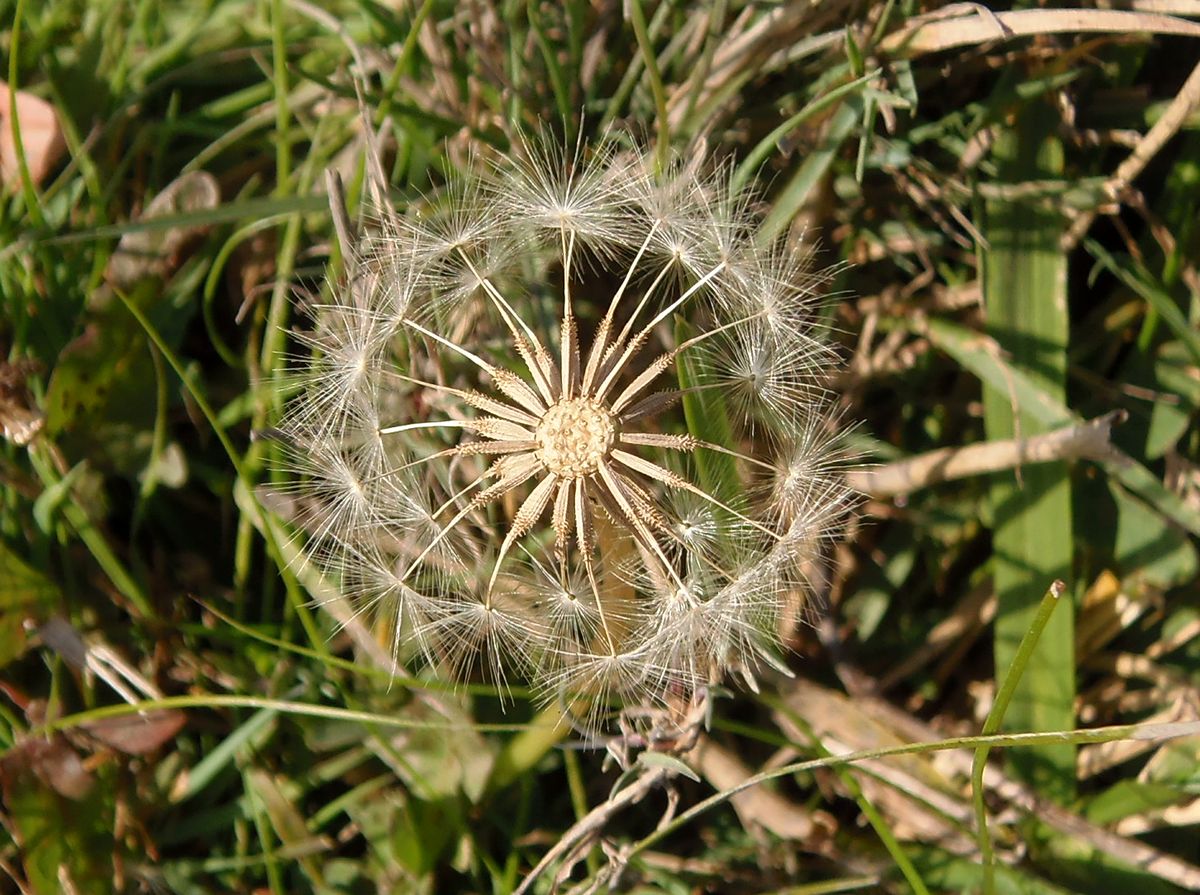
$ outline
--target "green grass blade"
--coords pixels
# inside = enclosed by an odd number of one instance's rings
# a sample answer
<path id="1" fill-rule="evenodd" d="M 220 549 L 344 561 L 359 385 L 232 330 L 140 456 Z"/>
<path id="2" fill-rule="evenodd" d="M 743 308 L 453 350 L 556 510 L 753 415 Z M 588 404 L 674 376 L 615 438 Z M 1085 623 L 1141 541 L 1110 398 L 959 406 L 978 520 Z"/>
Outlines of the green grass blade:
<path id="1" fill-rule="evenodd" d="M 688 430 L 691 434 L 714 444 L 725 445 L 736 443 L 725 400 L 720 390 L 711 388 L 687 391 L 703 381 L 696 360 L 685 352 L 676 361 L 679 385 L 684 392 L 682 402 Z M 701 487 L 711 494 L 719 497 L 729 494 L 739 481 L 736 463 L 730 455 L 704 449 L 695 451 L 693 456 Z M 685 320 L 677 319 L 675 328 L 677 344 L 681 344 L 693 335 L 693 329 Z"/>
<path id="2" fill-rule="evenodd" d="M 843 144 L 850 137 L 861 120 L 864 102 L 861 96 L 850 94 L 842 105 L 834 112 L 825 130 L 821 143 L 808 154 L 796 172 L 775 200 L 772 209 L 766 216 L 760 229 L 761 242 L 768 243 L 783 232 L 806 202 L 812 192 L 828 172 Z"/>
<path id="3" fill-rule="evenodd" d="M 1054 581 L 1043 597 L 1037 609 L 1033 623 L 1019 644 L 1013 661 L 1000 686 L 982 729 L 983 735 L 991 735 L 999 730 L 1029 661 L 1058 603 L 1065 587 L 1061 581 Z M 982 746 L 975 750 L 972 768 L 973 801 L 984 873 L 983 888 L 985 895 L 995 892 L 995 860 L 987 824 L 987 811 L 984 799 L 984 772 L 990 747 Z"/>
<path id="4" fill-rule="evenodd" d="M 1065 402 L 1068 326 L 1065 253 L 1058 246 L 1064 223 L 1060 214 L 1046 205 L 1017 199 L 993 199 L 985 202 L 982 235 L 983 290 L 989 330 L 1013 364 L 1055 401 Z M 1003 475 L 992 486 L 994 584 L 999 602 L 994 638 L 997 679 L 1012 665 L 1020 643 L 1033 622 L 1046 581 L 1068 577 L 1073 553 L 1070 481 L 1065 463 L 1024 467 L 1017 476 Z M 1068 601 L 1047 626 L 1013 695 L 1006 722 L 1010 730 L 1042 730 L 1071 727 L 1074 719 L 1073 613 Z M 1027 106 L 1013 127 L 1001 133 L 992 151 L 999 181 L 1011 184 L 1062 177 L 1062 145 L 1054 134 L 1056 119 L 1048 106 Z M 1074 790 L 1074 748 L 1066 745 L 1032 749 L 1009 757 L 1015 774 L 1051 797 L 1067 800 Z M 988 439 L 1026 437 L 1044 431 L 1045 423 L 1008 388 L 991 386 L 984 388 L 985 427 Z"/>

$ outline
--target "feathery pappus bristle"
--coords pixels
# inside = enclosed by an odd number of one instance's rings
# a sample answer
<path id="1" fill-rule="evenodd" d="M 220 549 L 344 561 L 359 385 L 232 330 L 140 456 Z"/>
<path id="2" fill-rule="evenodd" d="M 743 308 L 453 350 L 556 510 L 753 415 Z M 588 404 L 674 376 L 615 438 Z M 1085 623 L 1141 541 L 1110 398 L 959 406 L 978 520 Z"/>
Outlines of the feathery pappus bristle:
<path id="1" fill-rule="evenodd" d="M 731 189 L 727 172 L 706 175 L 678 162 L 661 172 L 647 155 L 611 144 L 573 154 L 533 139 L 519 153 L 457 176 L 440 194 L 400 215 L 389 212 L 350 254 L 346 279 L 328 305 L 315 307 L 283 421 L 292 493 L 306 506 L 299 520 L 310 560 L 385 631 L 398 661 L 424 663 L 457 678 L 482 673 L 502 688 L 509 674 L 529 680 L 549 698 L 570 697 L 596 722 L 612 700 L 661 701 L 776 661 L 778 616 L 850 505 L 826 383 L 837 354 L 818 334 L 814 284 L 799 256 L 779 246 L 759 247 L 749 201 Z"/>

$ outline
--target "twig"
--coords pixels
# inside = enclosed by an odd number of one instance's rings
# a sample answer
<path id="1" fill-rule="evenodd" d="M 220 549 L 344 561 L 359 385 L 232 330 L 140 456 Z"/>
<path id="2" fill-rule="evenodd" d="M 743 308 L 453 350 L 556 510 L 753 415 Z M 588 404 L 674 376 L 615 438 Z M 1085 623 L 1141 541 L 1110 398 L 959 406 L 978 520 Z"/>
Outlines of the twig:
<path id="1" fill-rule="evenodd" d="M 534 881 L 546 871 L 559 857 L 572 851 L 580 843 L 597 835 L 612 817 L 628 806 L 638 802 L 654 789 L 667 781 L 673 772 L 664 766 L 648 770 L 627 787 L 580 818 L 543 857 L 515 891 L 513 895 L 523 895 L 528 892 Z"/>
<path id="2" fill-rule="evenodd" d="M 1031 437 L 1000 440 L 962 447 L 940 449 L 872 469 L 851 471 L 847 477 L 854 488 L 872 497 L 885 498 L 908 493 L 941 482 L 1014 468 L 1026 464 L 1068 459 L 1106 460 L 1115 458 L 1110 440 L 1112 426 L 1125 420 L 1128 414 L 1123 410 L 1116 410 L 1092 420 Z"/>
<path id="3" fill-rule="evenodd" d="M 1034 9 L 993 12 L 978 3 L 953 4 L 933 13 L 909 19 L 902 28 L 887 35 L 878 46 L 881 51 L 909 58 L 962 46 L 1029 36 L 1065 33 L 1125 33 L 1143 31 L 1152 33 L 1200 36 L 1200 25 L 1174 16 L 1124 10 L 1080 9 Z"/>
<path id="4" fill-rule="evenodd" d="M 1132 152 L 1117 168 L 1113 175 L 1104 185 L 1104 190 L 1117 202 L 1150 161 L 1175 134 L 1190 114 L 1200 103 L 1200 64 L 1198 64 L 1161 116 L 1138 143 Z M 1060 247 L 1067 251 L 1073 249 L 1090 227 L 1096 215 L 1094 208 L 1079 215 L 1072 223 L 1060 241 Z"/>

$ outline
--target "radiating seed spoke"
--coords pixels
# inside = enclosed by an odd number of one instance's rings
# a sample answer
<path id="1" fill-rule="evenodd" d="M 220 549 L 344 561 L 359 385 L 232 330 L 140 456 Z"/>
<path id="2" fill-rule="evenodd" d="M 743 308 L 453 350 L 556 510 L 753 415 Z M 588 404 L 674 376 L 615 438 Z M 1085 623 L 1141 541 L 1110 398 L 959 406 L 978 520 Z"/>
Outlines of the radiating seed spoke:
<path id="1" fill-rule="evenodd" d="M 777 471 L 776 466 L 744 453 L 689 435 L 680 435 L 653 433 L 622 433 L 619 437 L 620 441 L 626 444 L 661 448 L 686 452 L 691 452 L 698 448 L 722 453 L 771 471 Z"/>
<path id="2" fill-rule="evenodd" d="M 528 342 L 529 356 L 525 358 L 535 382 L 547 403 L 553 403 L 554 396 L 550 385 L 554 378 L 554 370 L 548 353 L 531 329 L 489 279 L 480 274 L 468 256 L 460 250 L 460 254 L 470 270 L 499 311 L 511 334 L 518 344 Z"/>
<path id="3" fill-rule="evenodd" d="M 424 429 L 449 428 L 472 429 L 473 422 L 469 420 L 435 420 L 410 423 L 381 428 L 377 430 L 377 434 L 382 435 L 393 434 Z"/>
<path id="4" fill-rule="evenodd" d="M 613 458 L 627 467 L 672 488 L 682 489 L 698 496 L 776 540 L 782 538 L 778 533 L 734 509 L 681 476 L 645 459 L 621 450 L 617 449 L 610 452 Z"/>
<path id="5" fill-rule="evenodd" d="M 611 409 L 614 414 L 620 414 L 627 403 L 635 398 L 637 394 L 650 385 L 661 375 L 685 352 L 709 339 L 738 326 L 746 324 L 760 315 L 754 315 L 705 331 L 687 340 L 675 348 L 654 359 L 620 394 L 612 403 Z"/>
<path id="6" fill-rule="evenodd" d="M 537 417 L 525 411 L 515 408 L 475 390 L 466 390 L 427 381 L 390 371 L 388 375 L 409 383 L 428 389 L 458 396 L 470 406 L 518 424 L 528 426 L 536 426 L 538 421 Z"/>
<path id="7" fill-rule="evenodd" d="M 617 376 L 657 325 L 697 293 L 725 268 L 725 262 L 720 262 L 703 277 L 683 292 L 679 297 L 669 304 L 633 337 L 619 359 L 608 372 L 595 393 L 601 399 L 611 387 Z M 624 334 L 613 345 L 621 344 Z"/>
<path id="8" fill-rule="evenodd" d="M 688 589 L 680 578 L 673 565 L 664 554 L 655 537 L 643 520 L 638 516 L 622 486 L 618 476 L 609 468 L 607 461 L 599 465 L 599 472 L 610 494 L 643 543 L 661 562 L 664 570 L 683 592 Z"/>
<path id="9" fill-rule="evenodd" d="M 487 607 L 491 605 L 492 591 L 503 562 L 511 548 L 518 538 L 522 537 L 534 526 L 545 510 L 558 478 L 552 473 L 547 475 L 530 493 L 521 505 L 512 522 L 501 546 L 487 587 Z"/>
<path id="10" fill-rule="evenodd" d="M 587 505 L 585 478 L 575 478 L 574 499 L 576 519 L 577 541 L 584 565 L 585 571 L 597 610 L 603 634 L 611 655 L 616 655 L 616 644 L 608 621 L 596 576 L 593 557 L 592 521 L 589 516 L 591 508 Z"/>
<path id="11" fill-rule="evenodd" d="M 655 220 L 649 232 L 639 248 L 610 304 L 608 309 L 597 330 L 589 355 L 581 386 L 581 394 L 588 395 L 607 346 L 607 339 L 613 324 L 616 310 L 643 256 L 659 227 L 659 221 Z"/>

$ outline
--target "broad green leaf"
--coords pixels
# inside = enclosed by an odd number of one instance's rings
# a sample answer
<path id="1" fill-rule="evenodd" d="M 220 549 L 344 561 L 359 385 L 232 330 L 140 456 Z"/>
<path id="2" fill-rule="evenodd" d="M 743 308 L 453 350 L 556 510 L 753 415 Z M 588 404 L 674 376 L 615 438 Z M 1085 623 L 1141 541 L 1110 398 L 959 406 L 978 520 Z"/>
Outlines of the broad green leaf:
<path id="1" fill-rule="evenodd" d="M 441 717 L 424 703 L 413 701 L 399 713 L 417 724 L 427 722 L 432 726 L 424 729 L 417 727 L 399 737 L 384 740 L 376 749 L 384 761 L 395 755 L 394 769 L 397 775 L 414 795 L 428 803 L 464 795 L 473 802 L 478 801 L 485 788 L 495 760 L 493 748 L 476 730 L 466 725 L 452 737 L 435 727 Z"/>
<path id="2" fill-rule="evenodd" d="M 328 837 L 310 834 L 304 818 L 294 804 L 299 790 L 294 783 L 281 775 L 273 775 L 254 767 L 246 773 L 247 783 L 264 807 L 273 829 L 282 844 L 294 855 L 302 871 L 318 892 L 327 891 L 322 871 L 323 860 L 317 857 L 331 852 L 334 846 Z"/>
<path id="3" fill-rule="evenodd" d="M 435 802 L 424 802 L 408 794 L 398 786 L 379 793 L 374 799 L 346 805 L 346 812 L 361 831 L 371 850 L 377 873 L 384 873 L 393 878 L 397 867 L 417 878 L 423 877 L 434 868 L 447 850 L 456 844 L 464 828 L 464 818 L 457 799 L 448 799 Z M 412 879 L 403 891 L 424 891 Z"/>
<path id="4" fill-rule="evenodd" d="M 1085 814 L 1088 821 L 1098 825 L 1110 825 L 1127 816 L 1169 807 L 1179 802 L 1183 794 L 1177 788 L 1159 783 L 1147 783 L 1126 779 L 1118 782 L 1088 802 Z"/>
<path id="5" fill-rule="evenodd" d="M 182 802 L 204 790 L 223 770 L 232 765 L 239 751 L 248 747 L 261 748 L 274 733 L 279 712 L 273 708 L 262 708 L 238 727 L 218 745 L 210 751 L 182 778 L 172 795 L 173 801 Z"/>
<path id="6" fill-rule="evenodd" d="M 1114 555 L 1123 578 L 1164 590 L 1193 581 L 1197 573 L 1197 552 L 1190 540 L 1161 514 L 1114 483 L 1109 485 L 1117 506 L 1116 542 L 1114 546 Z"/>
<path id="7" fill-rule="evenodd" d="M 1196 362 L 1200 362 L 1200 334 L 1189 322 L 1172 297 L 1158 285 L 1150 281 L 1149 274 L 1126 259 L 1122 259 L 1108 252 L 1096 240 L 1086 239 L 1084 244 L 1101 265 L 1147 302 L 1151 309 L 1161 317 L 1186 348 Z"/>
<path id="8" fill-rule="evenodd" d="M 914 862 L 920 871 L 924 880 L 937 892 L 977 892 L 981 890 L 983 870 L 974 856 L 963 858 L 930 848 L 926 849 L 910 846 L 910 851 L 914 856 Z M 1071 891 L 1045 881 L 1029 870 L 1001 865 L 996 868 L 995 889 L 997 895 L 1075 895 Z"/>
<path id="9" fill-rule="evenodd" d="M 1181 889 L 1169 881 L 1168 875 L 1150 872 L 1118 858 L 1100 845 L 1089 842 L 1082 837 L 1063 835 L 1063 831 L 1035 820 L 1022 829 L 1024 841 L 1029 844 L 1031 860 L 1051 879 L 1080 893 L 1136 893 L 1140 895 L 1176 895 Z"/>
<path id="10" fill-rule="evenodd" d="M 981 229 L 984 301 L 989 332 L 1018 369 L 1053 400 L 1064 403 L 1069 322 L 1066 289 L 1066 255 L 1058 246 L 1066 223 L 1058 211 L 1036 201 L 997 198 L 986 201 Z M 1018 474 L 997 475 L 989 495 L 993 513 L 993 577 L 999 603 L 995 627 L 995 664 L 997 680 L 1003 678 L 1050 582 L 1069 577 L 1073 555 L 1070 479 L 1065 462 L 1025 466 Z M 1048 624 L 1015 691 L 1004 725 L 1011 730 L 1069 729 L 1074 723 L 1074 612 L 1066 599 Z M 1019 112 L 1014 127 L 1001 131 L 992 152 L 999 182 L 1018 183 L 1062 177 L 1062 147 L 1054 131 L 1057 119 L 1048 105 L 1030 103 Z M 1074 748 L 1066 745 L 1015 752 L 1007 757 L 1016 774 L 1042 792 L 1064 801 L 1074 790 Z M 1045 423 L 1009 389 L 991 386 L 984 389 L 985 430 L 989 439 L 1027 437 L 1046 430 Z"/>
<path id="11" fill-rule="evenodd" d="M 1193 797 L 1200 793 L 1200 735 L 1180 738 L 1163 744 L 1144 768 L 1141 779 L 1148 783 L 1161 783 L 1173 786 Z"/>
<path id="12" fill-rule="evenodd" d="M 27 564 L 0 541 L 0 669 L 24 653 L 27 641 L 25 627 L 26 620 L 40 621 L 53 610 L 59 599 L 59 590 L 54 582 Z"/>
<path id="13" fill-rule="evenodd" d="M 638 758 L 638 763 L 648 768 L 663 768 L 675 774 L 684 776 L 696 782 L 700 781 L 698 774 L 689 766 L 679 758 L 662 752 L 647 751 L 640 754 Z"/>
<path id="14" fill-rule="evenodd" d="M 846 100 L 833 114 L 824 131 L 822 143 L 806 156 L 792 178 L 784 187 L 760 228 L 760 237 L 764 242 L 772 240 L 781 234 L 804 205 L 819 182 L 825 177 L 842 146 L 851 135 L 862 118 L 865 102 L 861 96 L 849 95 Z"/>
<path id="15" fill-rule="evenodd" d="M 1154 361 L 1155 386 L 1170 393 L 1155 400 L 1152 408 L 1149 429 L 1146 439 L 1146 457 L 1157 459 L 1176 445 L 1187 429 L 1200 403 L 1200 379 L 1196 375 L 1190 350 L 1182 341 L 1172 341 L 1159 346 Z"/>
<path id="16" fill-rule="evenodd" d="M 93 780 L 89 790 L 72 799 L 57 792 L 40 777 L 60 773 L 54 764 L 42 766 L 34 773 L 40 761 L 51 761 L 48 749 L 69 750 L 63 757 L 76 756 L 71 747 L 62 737 L 55 737 L 35 749 L 18 752 L 5 761 L 2 775 L 5 811 L 12 825 L 27 879 L 34 895 L 58 895 L 63 892 L 73 892 L 79 895 L 107 895 L 113 891 L 113 802 L 110 775 L 103 775 Z"/>
<path id="17" fill-rule="evenodd" d="M 850 596 L 844 600 L 841 612 L 849 619 L 854 621 L 858 638 L 862 641 L 869 640 L 885 616 L 912 570 L 917 557 L 912 527 L 894 523 L 887 531 L 878 549 L 879 562 L 864 563 L 861 572 L 861 582 Z"/>

